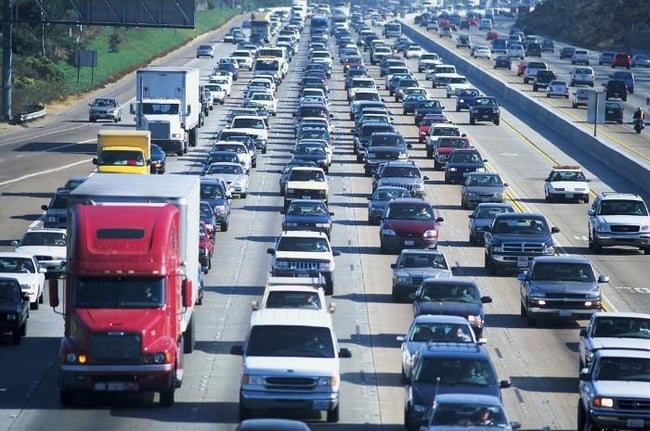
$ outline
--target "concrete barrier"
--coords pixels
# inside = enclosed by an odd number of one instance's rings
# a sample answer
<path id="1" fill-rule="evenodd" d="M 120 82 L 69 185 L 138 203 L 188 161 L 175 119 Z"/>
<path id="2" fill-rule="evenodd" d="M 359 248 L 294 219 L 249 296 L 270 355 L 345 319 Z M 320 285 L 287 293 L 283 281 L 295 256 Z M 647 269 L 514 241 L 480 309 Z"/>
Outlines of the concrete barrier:
<path id="1" fill-rule="evenodd" d="M 572 145 L 573 149 L 578 149 L 586 155 L 607 162 L 607 166 L 617 173 L 625 173 L 625 179 L 644 191 L 650 183 L 650 165 L 643 160 L 638 160 L 622 152 L 619 146 L 607 140 L 593 136 L 588 132 L 578 127 L 536 100 L 520 92 L 497 77 L 490 74 L 457 54 L 452 50 L 436 42 L 431 35 L 422 33 L 414 27 L 402 22 L 403 33 L 412 40 L 426 50 L 437 53 L 443 57 L 446 63 L 455 65 L 459 73 L 464 74 L 473 85 L 486 94 L 495 96 L 506 109 L 521 118 L 520 114 L 525 114 L 525 122 L 534 129 L 542 130 L 550 128 Z"/>

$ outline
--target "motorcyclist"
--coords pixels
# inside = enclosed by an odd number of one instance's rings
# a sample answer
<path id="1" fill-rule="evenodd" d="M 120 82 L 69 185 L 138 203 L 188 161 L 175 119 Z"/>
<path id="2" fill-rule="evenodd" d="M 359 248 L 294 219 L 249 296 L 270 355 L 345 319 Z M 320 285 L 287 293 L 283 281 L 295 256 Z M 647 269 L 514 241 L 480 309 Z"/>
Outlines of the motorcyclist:
<path id="1" fill-rule="evenodd" d="M 633 117 L 634 120 L 645 120 L 645 113 L 641 107 L 638 107 L 636 111 L 634 112 Z"/>

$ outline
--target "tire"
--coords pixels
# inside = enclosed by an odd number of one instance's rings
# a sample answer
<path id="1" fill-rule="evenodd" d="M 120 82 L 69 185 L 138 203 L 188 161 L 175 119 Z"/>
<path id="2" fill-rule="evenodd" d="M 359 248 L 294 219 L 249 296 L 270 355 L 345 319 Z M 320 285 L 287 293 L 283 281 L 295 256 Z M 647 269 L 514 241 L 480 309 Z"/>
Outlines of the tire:
<path id="1" fill-rule="evenodd" d="M 500 124 L 500 118 L 497 118 L 494 120 L 494 124 L 497 126 L 501 125 Z"/>
<path id="2" fill-rule="evenodd" d="M 194 316 L 192 316 L 184 334 L 183 335 L 183 353 L 189 354 L 193 352 L 195 343 L 195 325 Z"/>
<path id="3" fill-rule="evenodd" d="M 390 252 L 390 251 L 382 242 L 380 245 L 380 253 L 383 254 L 389 254 Z"/>
<path id="4" fill-rule="evenodd" d="M 487 255 L 485 255 L 485 259 L 484 264 L 486 271 L 489 275 L 496 275 L 497 273 L 497 269 L 495 265 L 492 261 L 490 257 Z"/>
<path id="5" fill-rule="evenodd" d="M 39 302 L 37 298 L 37 301 L 33 303 L 30 303 L 30 309 L 33 310 L 38 310 L 39 308 Z"/>
<path id="6" fill-rule="evenodd" d="M 22 328 L 26 326 L 26 321 L 21 327 L 13 330 L 11 336 L 11 342 L 13 345 L 17 345 L 21 344 L 22 338 L 21 333 L 24 329 L 26 332 L 26 329 Z"/>
<path id="7" fill-rule="evenodd" d="M 73 405 L 74 401 L 74 392 L 65 390 L 60 390 L 59 393 L 59 402 L 62 407 L 69 407 Z"/>
<path id="8" fill-rule="evenodd" d="M 170 407 L 174 404 L 175 398 L 175 388 L 173 384 L 173 382 L 170 387 L 165 390 L 160 392 L 159 395 L 159 402 L 162 407 Z"/>
<path id="9" fill-rule="evenodd" d="M 38 303 L 40 304 L 44 304 L 44 295 L 42 292 L 38 299 Z"/>
<path id="10" fill-rule="evenodd" d="M 241 199 L 246 199 L 247 195 L 247 193 L 242 193 L 240 196 Z"/>
<path id="11" fill-rule="evenodd" d="M 525 318 L 527 317 L 527 311 L 523 304 L 524 303 L 520 303 L 520 317 Z"/>
<path id="12" fill-rule="evenodd" d="M 340 405 L 337 405 L 334 409 L 330 410 L 327 411 L 327 414 L 326 419 L 328 423 L 335 423 L 339 421 L 340 414 L 339 409 Z"/>
<path id="13" fill-rule="evenodd" d="M 242 406 L 241 399 L 240 399 L 238 411 L 239 420 L 242 421 L 248 419 L 251 415 L 251 411 Z"/>
<path id="14" fill-rule="evenodd" d="M 538 89 L 537 85 L 533 85 L 533 91 L 536 92 L 538 91 Z"/>
<path id="15" fill-rule="evenodd" d="M 475 125 L 476 122 L 475 121 L 474 117 L 470 116 L 469 121 L 470 125 Z"/>
<path id="16" fill-rule="evenodd" d="M 427 151 L 426 156 L 428 159 L 432 159 L 433 157 L 433 153 L 431 151 Z M 434 170 L 435 168 L 435 161 L 434 163 Z"/>
<path id="17" fill-rule="evenodd" d="M 189 131 L 189 146 L 193 147 L 197 146 L 198 139 L 198 135 L 195 127 Z"/>
<path id="18" fill-rule="evenodd" d="M 220 231 L 224 232 L 228 231 L 229 225 L 228 221 L 220 224 Z"/>

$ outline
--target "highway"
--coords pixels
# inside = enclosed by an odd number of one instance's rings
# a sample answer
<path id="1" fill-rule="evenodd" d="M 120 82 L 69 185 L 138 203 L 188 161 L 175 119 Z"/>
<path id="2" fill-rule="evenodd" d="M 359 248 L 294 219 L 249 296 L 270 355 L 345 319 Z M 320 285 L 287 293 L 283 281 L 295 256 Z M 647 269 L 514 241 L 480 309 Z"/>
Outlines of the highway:
<path id="1" fill-rule="evenodd" d="M 183 386 L 176 394 L 176 405 L 162 409 L 149 395 L 93 396 L 76 408 L 60 409 L 56 384 L 56 355 L 64 320 L 47 306 L 31 313 L 27 338 L 17 348 L 4 341 L 0 358 L 0 430 L 145 430 L 155 426 L 160 430 L 234 430 L 237 419 L 237 405 L 241 357 L 229 355 L 230 347 L 243 341 L 250 313 L 250 301 L 260 296 L 270 267 L 266 250 L 279 232 L 281 201 L 278 191 L 278 171 L 289 158 L 292 145 L 293 111 L 297 104 L 299 72 L 306 63 L 304 37 L 300 55 L 290 64 L 290 75 L 280 87 L 277 97 L 281 100 L 278 116 L 271 119 L 270 147 L 251 174 L 251 190 L 247 199 L 234 199 L 229 232 L 218 233 L 213 268 L 207 278 L 205 304 L 198 309 L 197 348 L 188 358 Z M 342 254 L 338 257 L 333 300 L 336 304 L 334 319 L 341 346 L 351 348 L 354 357 L 342 361 L 341 423 L 311 422 L 314 430 L 402 430 L 404 389 L 400 382 L 400 349 L 395 337 L 406 330 L 412 318 L 411 305 L 391 303 L 390 266 L 396 256 L 379 255 L 378 227 L 366 225 L 366 197 L 370 190 L 370 179 L 363 176 L 363 166 L 355 162 L 340 64 L 336 63 L 331 85 L 330 104 L 335 115 L 335 161 L 330 172 L 330 205 L 336 216 L 331 242 Z M 476 278 L 483 294 L 493 296 L 494 302 L 486 306 L 487 345 L 501 379 L 510 378 L 514 387 L 502 391 L 511 418 L 521 422 L 523 430 L 575 430 L 578 361 L 577 352 L 579 322 L 549 322 L 530 329 L 519 316 L 518 281 L 513 277 L 492 277 L 484 275 L 482 249 L 467 245 L 467 211 L 460 208 L 459 185 L 444 185 L 442 173 L 432 170 L 432 161 L 426 159 L 411 117 L 401 116 L 401 108 L 382 87 L 381 91 L 394 113 L 395 124 L 413 145 L 411 155 L 431 179 L 426 186 L 427 198 L 436 205 L 444 219 L 439 247 L 458 268 L 457 274 Z M 612 190 L 640 192 L 649 203 L 648 191 L 636 190 L 623 173 L 610 171 L 607 162 L 570 150 L 570 144 L 549 130 L 534 130 L 526 124 L 531 120 L 502 111 L 502 126 L 485 123 L 469 126 L 467 112 L 447 114 L 465 130 L 489 162 L 490 169 L 499 172 L 510 185 L 509 194 L 517 206 L 544 213 L 552 225 L 562 228 L 556 239 L 563 253 L 588 254 L 598 272 L 610 275 L 611 282 L 603 287 L 609 309 L 645 311 L 650 303 L 647 286 L 647 257 L 635 250 L 608 250 L 603 255 L 591 255 L 586 245 L 586 204 L 547 204 L 543 198 L 543 180 L 554 163 L 584 165 L 594 191 Z M 2 220 L 0 245 L 4 249 L 40 216 L 40 205 L 69 177 L 90 173 L 95 136 L 99 127 L 116 127 L 86 123 L 87 104 L 91 96 L 41 122 L 0 132 L 0 216 Z M 212 111 L 200 133 L 201 143 L 185 156 L 168 158 L 169 173 L 197 173 L 213 132 L 221 128 L 228 107 L 238 105 L 250 72 L 242 73 L 227 104 Z M 196 46 L 203 41 L 220 41 L 224 31 L 219 29 L 161 60 L 160 64 L 197 66 L 206 79 L 214 60 L 193 58 Z M 117 96 L 127 107 L 134 94 L 134 76 L 130 75 L 100 93 Z M 228 54 L 234 46 L 216 42 L 217 56 Z M 450 104 L 442 89 L 431 90 L 449 110 Z M 132 118 L 128 116 L 118 127 L 132 127 Z M 371 66 L 372 76 L 379 80 L 377 68 Z"/>

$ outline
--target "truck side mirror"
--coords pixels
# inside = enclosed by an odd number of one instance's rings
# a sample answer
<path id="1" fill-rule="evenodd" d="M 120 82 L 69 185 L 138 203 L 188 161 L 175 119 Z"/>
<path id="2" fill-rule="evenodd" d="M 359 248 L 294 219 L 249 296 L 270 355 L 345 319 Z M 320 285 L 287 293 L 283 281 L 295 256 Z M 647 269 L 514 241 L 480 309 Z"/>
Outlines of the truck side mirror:
<path id="1" fill-rule="evenodd" d="M 99 163 L 98 158 L 94 158 L 93 157 L 92 162 L 94 165 L 98 165 Z"/>
<path id="2" fill-rule="evenodd" d="M 581 328 L 579 332 L 579 337 L 585 337 L 587 336 L 587 332 L 586 328 Z"/>
<path id="3" fill-rule="evenodd" d="M 58 288 L 58 279 L 54 278 L 51 278 L 48 283 L 50 306 L 54 308 L 58 307 L 60 303 L 59 301 Z"/>
<path id="4" fill-rule="evenodd" d="M 130 106 L 130 114 L 134 115 L 136 114 L 135 109 L 135 107 L 133 103 L 131 103 Z"/>
<path id="5" fill-rule="evenodd" d="M 151 164 L 151 159 L 147 159 L 145 163 L 147 165 L 145 166 L 150 166 Z"/>
<path id="6" fill-rule="evenodd" d="M 44 211 L 47 211 L 48 209 L 48 205 L 41 205 L 41 209 Z"/>
<path id="7" fill-rule="evenodd" d="M 192 296 L 192 284 L 191 280 L 185 279 L 182 282 L 182 305 L 187 308 L 192 307 L 194 303 Z"/>

